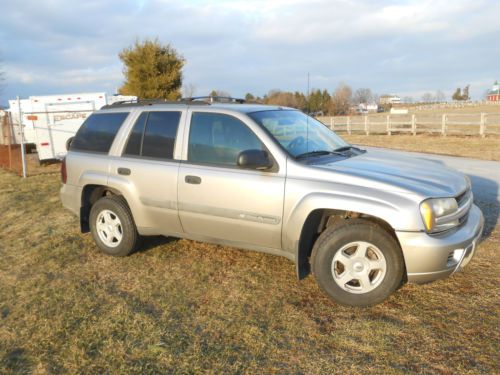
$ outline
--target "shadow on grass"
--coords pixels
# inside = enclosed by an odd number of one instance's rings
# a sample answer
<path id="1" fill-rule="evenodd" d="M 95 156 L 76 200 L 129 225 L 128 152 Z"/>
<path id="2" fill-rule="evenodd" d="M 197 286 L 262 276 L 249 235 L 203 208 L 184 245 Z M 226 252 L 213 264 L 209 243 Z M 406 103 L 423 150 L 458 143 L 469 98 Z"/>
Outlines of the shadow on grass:
<path id="1" fill-rule="evenodd" d="M 6 368 L 10 370 L 14 373 L 31 373 L 31 362 L 27 354 L 25 349 L 21 348 L 15 348 L 10 351 L 3 357 L 1 361 Z"/>
<path id="2" fill-rule="evenodd" d="M 137 249 L 134 253 L 142 253 L 157 247 L 160 246 L 173 242 L 178 241 L 178 238 L 173 237 L 157 236 L 145 236 L 141 238 L 141 241 Z"/>

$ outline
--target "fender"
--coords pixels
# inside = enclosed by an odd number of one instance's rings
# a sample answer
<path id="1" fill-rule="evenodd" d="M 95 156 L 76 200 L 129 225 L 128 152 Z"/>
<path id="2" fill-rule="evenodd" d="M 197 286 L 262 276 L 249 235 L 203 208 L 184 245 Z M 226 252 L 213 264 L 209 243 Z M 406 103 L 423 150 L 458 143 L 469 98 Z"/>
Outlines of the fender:
<path id="1" fill-rule="evenodd" d="M 104 186 L 111 189 L 116 190 L 121 193 L 127 202 L 135 220 L 141 217 L 141 215 L 136 215 L 139 211 L 140 203 L 137 199 L 138 195 L 134 186 L 131 182 L 124 178 L 117 176 L 109 176 L 107 172 L 101 172 L 93 171 L 91 172 L 86 172 L 81 175 L 78 180 L 78 186 L 82 186 L 82 190 L 89 185 L 97 185 Z M 135 222 L 140 226 L 140 223 Z"/>
<path id="2" fill-rule="evenodd" d="M 83 190 L 87 184 L 88 185 L 98 185 L 107 186 L 108 174 L 107 172 L 92 171 L 90 172 L 85 172 L 80 175 L 78 179 L 77 186 L 81 186 Z"/>
<path id="3" fill-rule="evenodd" d="M 142 221 L 142 215 L 140 215 L 141 208 L 142 204 L 139 200 L 139 194 L 135 186 L 129 179 L 118 176 L 114 176 L 110 175 L 107 181 L 107 186 L 110 188 L 115 189 L 121 192 L 127 203 L 129 207 L 135 222 L 138 228 L 145 225 Z"/>
<path id="4" fill-rule="evenodd" d="M 395 230 L 420 230 L 421 223 L 419 224 L 416 219 L 420 218 L 420 214 L 416 212 L 412 215 L 408 215 L 408 210 L 415 210 L 415 203 L 410 199 L 403 196 L 386 193 L 392 199 L 388 200 L 378 199 L 371 195 L 353 195 L 334 193 L 312 193 L 302 197 L 284 216 L 282 244 L 284 250 L 293 253 L 296 263 L 298 263 L 299 257 L 299 243 L 302 230 L 309 215 L 314 211 L 320 209 L 326 209 L 347 211 L 351 211 L 376 217 L 386 222 Z M 385 193 L 379 193 L 378 196 L 382 197 Z"/>

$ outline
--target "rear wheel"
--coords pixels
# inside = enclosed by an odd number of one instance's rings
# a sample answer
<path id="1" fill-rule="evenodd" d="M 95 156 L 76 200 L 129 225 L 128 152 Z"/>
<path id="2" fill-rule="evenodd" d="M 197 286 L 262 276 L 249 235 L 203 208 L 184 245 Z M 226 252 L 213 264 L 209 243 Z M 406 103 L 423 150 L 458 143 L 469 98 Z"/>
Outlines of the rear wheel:
<path id="1" fill-rule="evenodd" d="M 108 196 L 100 199 L 92 206 L 89 219 L 91 232 L 94 239 L 100 250 L 107 254 L 115 256 L 125 256 L 131 253 L 135 249 L 138 238 L 137 230 L 130 211 L 124 199 L 120 196 Z"/>
<path id="2" fill-rule="evenodd" d="M 312 271 L 321 289 L 331 298 L 341 304 L 352 306 L 370 306 L 383 301 L 399 287 L 403 279 L 404 269 L 404 260 L 398 243 L 388 232 L 379 226 L 369 221 L 361 219 L 353 219 L 328 227 L 318 238 L 313 248 L 311 261 Z"/>

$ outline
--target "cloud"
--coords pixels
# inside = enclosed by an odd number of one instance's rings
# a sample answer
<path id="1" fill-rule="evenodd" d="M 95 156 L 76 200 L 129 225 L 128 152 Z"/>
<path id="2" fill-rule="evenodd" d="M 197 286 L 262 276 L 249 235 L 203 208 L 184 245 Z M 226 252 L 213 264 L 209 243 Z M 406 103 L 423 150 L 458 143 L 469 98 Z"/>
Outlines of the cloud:
<path id="1" fill-rule="evenodd" d="M 114 90 L 121 82 L 121 64 L 118 58 L 118 52 L 138 39 L 158 37 L 162 42 L 170 42 L 187 60 L 184 72 L 185 82 L 195 85 L 199 94 L 204 94 L 213 89 L 220 89 L 239 96 L 249 91 L 261 95 L 273 87 L 288 90 L 305 90 L 307 73 L 311 74 L 312 86 L 333 90 L 341 80 L 355 87 L 369 87 L 378 93 L 393 92 L 405 95 L 440 89 L 448 93 L 458 86 L 474 82 L 471 87 L 472 94 L 478 97 L 486 90 L 482 83 L 497 80 L 500 51 L 491 44 L 500 38 L 500 26 L 497 21 L 500 3 L 480 0 L 475 1 L 411 0 L 402 1 L 306 0 L 226 0 L 216 1 L 204 0 L 188 1 L 158 0 L 90 1 L 68 3 L 61 0 L 45 0 L 42 6 L 35 0 L 7 0 L 2 4 L 3 22 L 0 32 L 0 46 L 7 83 L 3 101 L 18 92 L 23 95 L 59 93 L 63 90 L 76 91 Z"/>

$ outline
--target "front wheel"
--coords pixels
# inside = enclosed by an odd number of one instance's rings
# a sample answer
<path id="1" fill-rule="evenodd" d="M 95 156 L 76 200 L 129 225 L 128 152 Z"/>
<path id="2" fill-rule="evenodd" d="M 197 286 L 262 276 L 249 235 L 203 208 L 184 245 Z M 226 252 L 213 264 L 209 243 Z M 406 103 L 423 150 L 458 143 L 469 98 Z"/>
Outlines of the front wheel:
<path id="1" fill-rule="evenodd" d="M 100 250 L 109 255 L 118 256 L 125 256 L 131 253 L 135 249 L 138 238 L 138 234 L 130 211 L 124 199 L 120 196 L 106 196 L 98 200 L 92 207 L 90 213 L 90 227 L 93 238 Z"/>
<path id="2" fill-rule="evenodd" d="M 400 286 L 404 276 L 404 260 L 398 243 L 388 232 L 379 226 L 369 221 L 361 219 L 353 219 L 329 227 L 319 236 L 313 248 L 311 262 L 312 270 L 319 286 L 329 297 L 340 304 L 352 306 L 369 306 L 382 302 Z"/>

